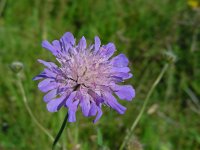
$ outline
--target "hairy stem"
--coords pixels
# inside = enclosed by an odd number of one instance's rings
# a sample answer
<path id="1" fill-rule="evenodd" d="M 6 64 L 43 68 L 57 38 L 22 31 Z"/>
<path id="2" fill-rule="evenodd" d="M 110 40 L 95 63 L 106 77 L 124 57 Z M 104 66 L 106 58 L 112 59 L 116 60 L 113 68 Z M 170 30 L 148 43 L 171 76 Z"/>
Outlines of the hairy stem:
<path id="1" fill-rule="evenodd" d="M 52 135 L 48 132 L 49 131 L 45 129 L 38 121 L 33 114 L 27 102 L 27 98 L 25 92 L 20 76 L 20 74 L 17 74 L 17 84 L 20 91 L 22 95 L 22 97 L 25 107 L 34 123 L 51 139 L 51 141 L 54 141 L 54 139 Z M 60 146 L 62 145 L 58 144 L 59 147 L 62 147 Z"/>
<path id="2" fill-rule="evenodd" d="M 126 145 L 131 136 L 132 133 L 138 123 L 142 116 L 149 100 L 149 99 L 153 92 L 155 88 L 158 84 L 166 71 L 169 65 L 170 64 L 165 64 L 165 65 L 162 70 L 153 84 L 146 97 L 140 112 L 139 113 L 137 117 L 133 123 L 130 130 L 126 135 L 121 145 L 119 150 L 123 150 L 125 145 Z"/>

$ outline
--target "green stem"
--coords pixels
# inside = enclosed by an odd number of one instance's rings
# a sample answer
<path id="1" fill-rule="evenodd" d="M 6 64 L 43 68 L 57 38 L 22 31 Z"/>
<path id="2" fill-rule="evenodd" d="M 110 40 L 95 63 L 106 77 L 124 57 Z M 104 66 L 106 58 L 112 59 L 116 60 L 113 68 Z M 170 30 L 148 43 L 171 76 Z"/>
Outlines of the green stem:
<path id="1" fill-rule="evenodd" d="M 135 120 L 132 125 L 130 130 L 126 135 L 121 145 L 119 150 L 123 150 L 125 145 L 126 145 L 131 136 L 132 133 L 138 123 L 141 118 L 143 114 L 145 109 L 150 97 L 152 94 L 155 88 L 158 84 L 166 71 L 168 67 L 168 63 L 167 65 L 166 63 L 162 70 L 153 84 L 146 97 L 143 105 L 140 112 Z"/>
<path id="2" fill-rule="evenodd" d="M 31 118 L 34 122 L 47 136 L 53 141 L 54 141 L 54 139 L 52 135 L 40 124 L 33 114 L 27 102 L 27 99 L 24 89 L 20 76 L 20 74 L 17 74 L 17 82 L 19 89 L 21 92 L 23 101 L 26 109 L 31 117 Z M 59 146 L 60 147 L 61 147 L 60 143 Z"/>
<path id="3" fill-rule="evenodd" d="M 52 150 L 54 150 L 55 146 L 59 139 L 62 134 L 67 122 L 68 116 L 68 112 L 65 117 L 61 127 L 54 141 L 52 146 Z"/>
<path id="4" fill-rule="evenodd" d="M 62 150 L 66 150 L 66 148 L 67 142 L 66 144 L 67 140 L 66 142 L 67 136 L 67 134 L 63 134 L 61 138 L 60 137 L 60 142 L 62 145 Z M 62 112 L 62 110 L 59 114 L 58 119 L 59 117 L 59 124 L 62 124 L 63 120 L 64 116 L 65 118 L 66 112 Z"/>

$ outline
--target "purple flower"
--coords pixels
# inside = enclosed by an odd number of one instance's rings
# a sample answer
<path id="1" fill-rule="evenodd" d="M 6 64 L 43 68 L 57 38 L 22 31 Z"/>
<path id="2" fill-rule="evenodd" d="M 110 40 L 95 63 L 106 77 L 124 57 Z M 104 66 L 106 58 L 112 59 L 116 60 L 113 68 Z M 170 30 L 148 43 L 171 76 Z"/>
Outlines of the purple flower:
<path id="1" fill-rule="evenodd" d="M 56 112 L 63 106 L 67 107 L 69 116 L 68 119 L 69 122 L 76 122 L 76 112 L 79 105 L 81 109 L 84 116 L 96 116 L 94 122 L 98 121 L 102 114 L 102 104 L 106 105 L 114 109 L 119 113 L 122 114 L 125 112 L 126 108 L 120 104 L 112 94 L 114 93 L 121 99 L 129 101 L 133 99 L 135 95 L 135 91 L 131 85 L 121 85 L 120 82 L 125 82 L 123 81 L 132 77 L 132 75 L 128 66 L 128 59 L 124 54 L 120 54 L 112 58 L 111 57 L 116 50 L 114 43 L 110 43 L 101 46 L 100 38 L 96 36 L 94 40 L 94 44 L 87 46 L 85 37 L 82 37 L 77 45 L 76 45 L 74 37 L 69 31 L 62 36 L 60 40 L 54 40 L 51 44 L 46 40 L 42 42 L 42 47 L 48 50 L 55 56 L 57 61 L 59 62 L 59 66 L 52 62 L 48 62 L 41 60 L 37 60 L 41 63 L 46 67 L 43 72 L 36 76 L 34 80 L 44 79 L 38 85 L 38 87 L 42 92 L 47 93 L 44 97 L 44 101 L 47 103 L 47 107 L 48 111 L 52 112 Z"/>

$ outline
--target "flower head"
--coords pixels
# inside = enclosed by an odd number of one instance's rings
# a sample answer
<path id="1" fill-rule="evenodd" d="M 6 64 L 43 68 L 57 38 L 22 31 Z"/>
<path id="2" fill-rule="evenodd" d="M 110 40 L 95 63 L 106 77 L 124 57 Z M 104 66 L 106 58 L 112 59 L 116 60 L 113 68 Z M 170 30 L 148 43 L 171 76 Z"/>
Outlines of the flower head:
<path id="1" fill-rule="evenodd" d="M 48 62 L 41 60 L 37 60 L 41 63 L 46 67 L 43 72 L 36 76 L 34 80 L 44 79 L 38 84 L 38 88 L 43 92 L 47 93 L 43 99 L 47 103 L 47 107 L 48 111 L 52 112 L 56 112 L 63 106 L 68 108 L 69 115 L 68 120 L 70 122 L 76 122 L 76 112 L 79 105 L 81 109 L 84 116 L 96 116 L 94 123 L 102 116 L 102 104 L 110 107 L 114 109 L 119 113 L 122 114 L 125 112 L 126 108 L 120 104 L 112 94 L 114 93 L 121 99 L 131 101 L 135 95 L 135 91 L 131 85 L 120 85 L 120 83 L 127 79 L 131 78 L 132 76 L 128 67 L 128 60 L 124 54 L 120 54 L 115 57 L 111 58 L 115 51 L 116 51 L 114 43 L 110 43 L 101 46 L 101 41 L 96 35 L 95 39 L 94 44 L 87 46 L 86 40 L 83 36 L 77 45 L 75 44 L 75 40 L 73 36 L 69 31 L 62 36 L 60 40 L 54 40 L 52 44 L 45 40 L 42 43 L 43 48 L 49 50 L 56 58 L 59 64 L 59 66 L 52 62 Z"/>

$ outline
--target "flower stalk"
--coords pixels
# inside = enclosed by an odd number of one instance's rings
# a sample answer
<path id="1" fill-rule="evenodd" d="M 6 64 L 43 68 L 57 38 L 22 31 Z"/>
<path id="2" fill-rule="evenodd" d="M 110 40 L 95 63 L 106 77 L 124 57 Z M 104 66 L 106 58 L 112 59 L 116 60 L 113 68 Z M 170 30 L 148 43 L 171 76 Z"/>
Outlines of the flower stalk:
<path id="1" fill-rule="evenodd" d="M 54 150 L 55 147 L 63 132 L 67 122 L 68 117 L 68 113 L 67 113 L 64 119 L 61 127 L 54 141 L 52 146 L 52 150 Z"/>
<path id="2" fill-rule="evenodd" d="M 49 131 L 45 129 L 38 121 L 33 114 L 27 102 L 27 98 L 25 92 L 22 82 L 20 75 L 20 73 L 17 73 L 17 84 L 20 91 L 22 95 L 22 99 L 24 103 L 24 105 L 28 113 L 33 121 L 38 127 L 39 128 L 49 137 L 51 141 L 54 141 L 54 139 L 52 135 L 48 132 Z M 61 147 L 60 143 L 58 143 L 58 146 Z"/>
<path id="3" fill-rule="evenodd" d="M 167 62 L 163 68 L 155 81 L 152 86 L 147 95 L 145 99 L 142 107 L 140 112 L 139 113 L 137 117 L 133 123 L 130 130 L 126 135 L 121 145 L 119 150 L 123 150 L 125 146 L 130 138 L 133 132 L 133 131 L 137 125 L 141 118 L 143 114 L 149 100 L 149 99 L 153 92 L 156 87 L 160 81 L 164 74 L 166 72 L 169 65 Z"/>

